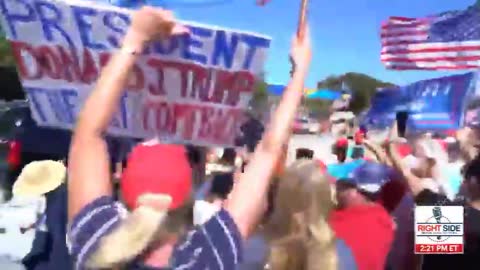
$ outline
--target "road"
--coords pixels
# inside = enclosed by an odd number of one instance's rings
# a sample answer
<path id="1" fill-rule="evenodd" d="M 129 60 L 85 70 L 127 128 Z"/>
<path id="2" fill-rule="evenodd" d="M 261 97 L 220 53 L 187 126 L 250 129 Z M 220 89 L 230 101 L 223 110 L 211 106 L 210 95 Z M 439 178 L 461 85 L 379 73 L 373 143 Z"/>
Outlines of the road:
<path id="1" fill-rule="evenodd" d="M 313 150 L 315 158 L 319 159 L 326 162 L 331 158 L 331 147 L 334 141 L 334 140 L 331 136 L 323 135 L 302 135 L 296 134 L 292 136 L 290 141 L 287 159 L 287 164 L 289 164 L 295 160 L 295 155 L 296 149 L 301 148 L 307 148 Z"/>

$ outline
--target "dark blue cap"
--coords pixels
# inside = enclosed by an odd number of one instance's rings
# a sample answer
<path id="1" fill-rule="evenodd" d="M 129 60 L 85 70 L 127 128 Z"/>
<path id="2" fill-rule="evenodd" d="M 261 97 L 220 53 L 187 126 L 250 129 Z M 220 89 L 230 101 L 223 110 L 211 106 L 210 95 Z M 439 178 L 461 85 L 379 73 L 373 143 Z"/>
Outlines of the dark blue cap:
<path id="1" fill-rule="evenodd" d="M 396 172 L 393 168 L 381 163 L 371 162 L 367 161 L 360 166 L 354 170 L 352 172 L 347 179 L 342 180 L 345 181 L 349 181 L 353 184 L 359 189 L 370 193 L 374 193 L 379 191 L 382 187 L 385 184 L 391 180 L 396 178 Z"/>

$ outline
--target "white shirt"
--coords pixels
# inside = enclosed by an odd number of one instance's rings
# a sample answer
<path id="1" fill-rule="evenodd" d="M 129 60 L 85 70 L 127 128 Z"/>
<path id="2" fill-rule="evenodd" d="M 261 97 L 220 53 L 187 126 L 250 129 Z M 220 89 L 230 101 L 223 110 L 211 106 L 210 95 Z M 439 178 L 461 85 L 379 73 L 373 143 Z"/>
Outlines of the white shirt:
<path id="1" fill-rule="evenodd" d="M 46 200 L 44 196 L 40 196 L 36 197 L 15 197 L 9 202 L 0 205 L 0 227 L 6 232 L 1 234 L 0 235 L 0 247 L 0 257 L 6 257 L 13 261 L 19 261 L 29 253 L 35 236 L 35 230 L 34 228 L 27 230 L 23 233 L 21 232 L 21 228 L 25 229 L 30 227 L 37 222 L 39 217 L 41 217 L 45 210 L 46 204 Z M 6 245 L 3 243 L 9 243 Z"/>
<path id="2" fill-rule="evenodd" d="M 202 200 L 196 200 L 193 209 L 193 221 L 194 225 L 201 225 L 205 223 L 206 222 L 217 213 L 220 209 L 220 207 L 212 203 Z"/>

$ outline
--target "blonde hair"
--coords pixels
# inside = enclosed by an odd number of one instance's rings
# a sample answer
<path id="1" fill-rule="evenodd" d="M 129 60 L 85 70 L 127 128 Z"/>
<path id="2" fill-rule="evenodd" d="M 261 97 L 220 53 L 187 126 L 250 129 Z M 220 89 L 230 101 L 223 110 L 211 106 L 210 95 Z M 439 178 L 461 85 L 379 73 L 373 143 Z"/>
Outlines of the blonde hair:
<path id="1" fill-rule="evenodd" d="M 88 267 L 94 269 L 108 269 L 120 266 L 133 260 L 134 258 L 143 253 L 154 239 L 158 229 L 167 213 L 160 213 L 146 206 L 142 206 L 137 208 L 111 233 L 102 239 L 99 246 L 94 253 L 88 262 Z"/>
<path id="2" fill-rule="evenodd" d="M 138 203 L 138 207 L 126 214 L 120 225 L 107 235 L 102 238 L 99 245 L 87 262 L 87 267 L 93 269 L 109 269 L 122 267 L 144 253 L 156 242 L 160 242 L 165 239 L 168 234 L 175 233 L 181 234 L 186 231 L 193 219 L 193 212 L 191 202 L 187 202 L 185 205 L 176 210 L 168 211 L 168 206 L 164 207 L 160 205 L 165 205 L 165 195 L 159 194 L 144 194 L 137 199 Z"/>
<path id="3" fill-rule="evenodd" d="M 328 180 L 316 162 L 308 160 L 300 160 L 293 163 L 287 170 L 285 175 L 278 183 L 274 201 L 274 209 L 265 229 L 270 241 L 270 249 L 269 268 L 275 270 L 336 270 L 338 263 L 336 251 L 336 237 L 329 225 L 327 219 L 335 204 L 333 198 L 332 188 Z"/>

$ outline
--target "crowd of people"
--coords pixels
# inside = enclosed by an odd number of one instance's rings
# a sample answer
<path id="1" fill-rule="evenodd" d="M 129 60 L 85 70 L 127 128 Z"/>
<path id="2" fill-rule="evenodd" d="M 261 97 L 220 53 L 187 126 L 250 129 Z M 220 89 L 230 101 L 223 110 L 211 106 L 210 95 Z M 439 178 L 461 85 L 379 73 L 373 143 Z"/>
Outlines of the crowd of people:
<path id="1" fill-rule="evenodd" d="M 115 112 L 134 64 L 148 42 L 154 39 L 189 33 L 187 29 L 178 24 L 170 12 L 146 7 L 135 12 L 121 48 L 112 56 L 80 113 L 73 137 L 67 166 L 55 161 L 41 161 L 27 165 L 15 184 L 14 195 L 44 194 L 47 198 L 45 213 L 36 225 L 37 231 L 32 250 L 22 262 L 27 269 L 205 269 L 342 270 L 476 269 L 480 251 L 480 159 L 477 155 L 475 127 L 462 129 L 455 138 L 442 144 L 425 134 L 408 141 L 413 150 L 406 154 L 401 149 L 406 143 L 399 137 L 396 124 L 392 126 L 386 140 L 378 141 L 369 140 L 366 130 L 359 128 L 354 139 L 341 138 L 332 146 L 335 162 L 331 164 L 315 159 L 314 150 L 300 149 L 293 163 L 285 167 L 285 157 L 297 108 L 301 102 L 312 53 L 308 27 L 303 28 L 305 35 L 293 37 L 291 56 L 296 68 L 269 125 L 241 153 L 232 149 L 225 149 L 221 169 L 199 187 L 194 179 L 198 158 L 192 158 L 192 150 L 182 145 L 174 145 L 151 141 L 136 145 L 131 152 L 119 180 L 119 196 L 112 181 L 109 152 L 103 136 Z M 415 256 L 413 245 L 413 210 L 415 205 L 463 205 L 465 209 L 465 254 Z M 35 181 L 44 183 L 40 189 Z"/>

